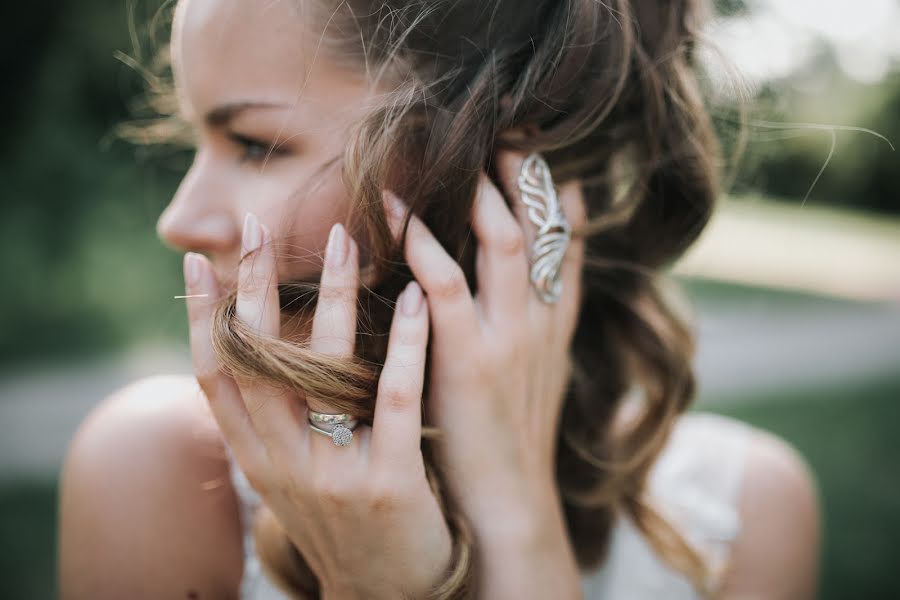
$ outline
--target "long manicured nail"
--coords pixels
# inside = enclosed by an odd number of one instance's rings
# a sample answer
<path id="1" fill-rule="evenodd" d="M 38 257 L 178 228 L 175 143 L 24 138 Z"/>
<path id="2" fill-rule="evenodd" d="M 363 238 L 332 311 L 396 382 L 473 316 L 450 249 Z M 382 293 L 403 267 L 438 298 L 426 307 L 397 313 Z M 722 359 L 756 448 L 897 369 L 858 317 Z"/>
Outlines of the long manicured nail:
<path id="1" fill-rule="evenodd" d="M 243 254 L 245 255 L 259 248 L 261 244 L 261 231 L 258 220 L 255 214 L 248 212 L 245 218 L 242 237 Z"/>
<path id="2" fill-rule="evenodd" d="M 330 232 L 326 250 L 328 263 L 332 266 L 337 267 L 343 266 L 346 261 L 349 250 L 349 239 L 343 226 L 339 223 L 335 223 L 332 227 Z"/>
<path id="3" fill-rule="evenodd" d="M 404 216 L 407 211 L 407 205 L 390 191 L 384 190 L 385 208 L 389 227 L 394 237 L 399 238 L 402 233 L 402 227 Z"/>
<path id="4" fill-rule="evenodd" d="M 417 314 L 422 306 L 423 296 L 421 288 L 415 281 L 411 281 L 401 295 L 400 302 L 400 307 L 403 313 L 408 316 L 412 316 Z"/>
<path id="5" fill-rule="evenodd" d="M 184 276 L 186 284 L 191 287 L 196 286 L 199 281 L 200 267 L 199 256 L 193 252 L 189 252 L 184 255 L 183 267 L 184 269 Z"/>
<path id="6" fill-rule="evenodd" d="M 399 223 L 403 218 L 406 212 L 407 208 L 404 202 L 391 192 L 386 190 L 385 191 L 384 195 L 387 201 L 386 203 L 389 215 L 395 222 Z"/>

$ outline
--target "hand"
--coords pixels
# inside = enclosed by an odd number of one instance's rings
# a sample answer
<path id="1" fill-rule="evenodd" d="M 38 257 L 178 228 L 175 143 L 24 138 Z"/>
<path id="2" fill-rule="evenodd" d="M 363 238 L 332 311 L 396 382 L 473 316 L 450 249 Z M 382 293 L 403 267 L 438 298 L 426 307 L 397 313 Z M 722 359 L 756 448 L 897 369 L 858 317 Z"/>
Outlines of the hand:
<path id="1" fill-rule="evenodd" d="M 430 423 L 443 431 L 438 453 L 446 471 L 447 485 L 484 542 L 516 546 L 506 540 L 515 539 L 530 544 L 537 539 L 564 561 L 559 571 L 577 579 L 577 570 L 568 543 L 555 482 L 554 457 L 558 420 L 570 369 L 568 357 L 581 297 L 580 276 L 584 251 L 584 240 L 573 238 L 564 258 L 561 275 L 563 294 L 556 305 L 543 304 L 530 282 L 530 249 L 537 227 L 529 221 L 516 182 L 524 157 L 505 151 L 498 156 L 499 176 L 511 200 L 515 216 L 490 178 L 483 172 L 474 206 L 473 229 L 479 243 L 476 256 L 477 296 L 472 297 L 461 268 L 447 253 L 420 219 L 411 217 L 404 248 L 411 271 L 428 296 L 432 325 L 430 384 L 425 408 Z M 559 196 L 563 211 L 574 229 L 585 221 L 585 209 L 579 181 L 563 187 Z M 398 232 L 407 207 L 389 193 L 397 211 L 391 219 L 393 229 Z"/>
<path id="2" fill-rule="evenodd" d="M 529 220 L 516 183 L 523 157 L 504 151 L 497 157 L 500 175 L 516 215 L 511 212 L 502 194 L 483 172 L 474 206 L 473 229 L 479 243 L 476 256 L 477 296 L 472 297 L 460 266 L 450 257 L 421 220 L 412 215 L 404 249 L 410 268 L 428 296 L 432 322 L 430 386 L 426 408 L 430 422 L 443 430 L 442 455 L 454 481 L 449 482 L 457 499 L 476 513 L 498 509 L 503 513 L 530 500 L 540 488 L 555 489 L 554 456 L 558 418 L 569 373 L 568 353 L 580 302 L 580 272 L 583 259 L 583 240 L 573 238 L 564 258 L 561 275 L 564 294 L 556 305 L 544 304 L 529 282 L 530 248 L 537 228 Z M 573 228 L 584 222 L 584 206 L 578 182 L 561 190 L 562 209 Z M 390 219 L 397 233 L 407 206 L 388 192 L 397 212 Z"/>
<path id="3" fill-rule="evenodd" d="M 187 295 L 208 295 L 208 299 L 188 298 L 188 309 L 194 370 L 214 415 L 240 467 L 318 577 L 324 597 L 373 598 L 421 597 L 442 575 L 450 559 L 452 539 L 440 508 L 427 482 L 420 445 L 422 388 L 429 321 L 428 305 L 414 281 L 400 297 L 391 330 L 385 365 L 379 379 L 373 426 L 357 425 L 350 446 L 338 447 L 328 437 L 314 431 L 307 424 L 307 403 L 320 412 L 333 412 L 322 399 L 302 398 L 265 383 L 229 377 L 221 371 L 210 341 L 211 313 L 222 292 L 209 262 L 197 253 L 185 256 Z M 338 225 L 330 239 L 310 341 L 310 349 L 339 357 L 351 357 L 354 348 L 359 259 L 357 245 Z M 275 259 L 268 230 L 248 214 L 244 234 L 244 252 L 239 271 L 236 317 L 263 336 L 278 337 L 280 318 Z"/>

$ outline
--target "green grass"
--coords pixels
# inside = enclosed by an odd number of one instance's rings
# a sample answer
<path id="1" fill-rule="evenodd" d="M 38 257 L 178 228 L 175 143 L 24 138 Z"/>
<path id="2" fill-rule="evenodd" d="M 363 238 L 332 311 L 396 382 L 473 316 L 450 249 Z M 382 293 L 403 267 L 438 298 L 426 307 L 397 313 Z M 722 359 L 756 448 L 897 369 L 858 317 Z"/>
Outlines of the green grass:
<path id="1" fill-rule="evenodd" d="M 900 376 L 894 375 L 881 380 L 821 390 L 808 389 L 779 397 L 747 399 L 741 402 L 702 408 L 738 418 L 777 434 L 792 443 L 806 459 L 815 473 L 821 496 L 824 525 L 824 533 L 820 587 L 822 600 L 861 598 L 869 600 L 900 598 L 900 579 L 896 575 L 897 559 L 896 546 L 900 533 L 900 390 Z"/>
<path id="2" fill-rule="evenodd" d="M 693 306 L 701 312 L 707 308 L 720 309 L 724 308 L 759 309 L 795 309 L 800 310 L 859 307 L 860 302 L 797 290 L 784 290 L 762 286 L 722 281 L 695 276 L 689 277 L 677 274 L 672 277 L 683 289 Z"/>

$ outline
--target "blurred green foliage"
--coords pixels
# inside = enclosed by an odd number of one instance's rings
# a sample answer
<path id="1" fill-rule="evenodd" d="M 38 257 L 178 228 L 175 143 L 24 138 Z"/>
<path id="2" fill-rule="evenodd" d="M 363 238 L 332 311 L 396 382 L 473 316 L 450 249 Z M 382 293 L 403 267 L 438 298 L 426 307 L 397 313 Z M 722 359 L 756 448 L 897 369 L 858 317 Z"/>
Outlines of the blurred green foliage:
<path id="1" fill-rule="evenodd" d="M 713 3 L 717 13 L 726 16 L 733 16 L 744 13 L 747 9 L 746 2 L 743 0 L 715 0 Z"/>
<path id="2" fill-rule="evenodd" d="M 740 193 L 751 191 L 797 203 L 809 194 L 808 202 L 892 214 L 900 214 L 900 167 L 900 158 L 890 145 L 900 142 L 900 72 L 894 71 L 877 84 L 864 84 L 845 77 L 827 54 L 816 59 L 815 64 L 788 81 L 774 82 L 766 85 L 750 105 L 746 129 L 748 142 L 743 160 L 739 163 L 733 192 Z M 887 139 L 881 139 L 869 132 L 873 132 Z"/>
<path id="3" fill-rule="evenodd" d="M 43 480 L 4 482 L 0 487 L 0 539 L 4 541 L 0 548 L 0 597 L 7 599 L 48 600 L 57 598 L 56 547 L 57 505 L 57 483 Z"/>
<path id="4" fill-rule="evenodd" d="M 0 179 L 3 183 L 4 217 L 0 222 L 0 248 L 4 280 L 13 284 L 0 298 L 0 361 L 8 366 L 26 360 L 78 354 L 112 347 L 122 340 L 176 334 L 185 328 L 184 306 L 171 298 L 183 289 L 178 273 L 179 256 L 163 247 L 155 237 L 154 223 L 177 182 L 178 173 L 149 162 L 137 162 L 134 147 L 111 136 L 115 125 L 128 117 L 128 101 L 144 88 L 137 73 L 113 58 L 114 50 L 131 51 L 125 2 L 53 2 L 11 3 L 6 36 L 0 37 L 7 92 L 1 96 L 11 125 L 0 142 Z"/>
<path id="5" fill-rule="evenodd" d="M 847 383 L 822 389 L 810 388 L 764 397 L 748 397 L 725 404 L 715 404 L 714 410 L 760 427 L 790 441 L 810 465 L 817 481 L 823 519 L 823 549 L 820 566 L 820 600 L 841 600 L 855 598 L 875 600 L 900 598 L 900 581 L 894 575 L 896 556 L 894 552 L 895 535 L 900 529 L 900 479 L 896 476 L 900 452 L 896 439 L 896 424 L 900 418 L 900 379 L 895 372 L 879 380 Z"/>

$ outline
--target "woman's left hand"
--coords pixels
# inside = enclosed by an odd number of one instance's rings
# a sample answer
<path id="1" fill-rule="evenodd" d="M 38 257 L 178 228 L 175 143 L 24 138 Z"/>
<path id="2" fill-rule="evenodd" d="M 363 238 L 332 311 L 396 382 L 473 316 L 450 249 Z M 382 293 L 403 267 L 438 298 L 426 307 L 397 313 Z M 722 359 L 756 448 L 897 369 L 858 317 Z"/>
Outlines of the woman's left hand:
<path id="1" fill-rule="evenodd" d="M 197 378 L 223 434 L 247 478 L 319 579 L 322 596 L 345 599 L 420 598 L 440 580 L 452 554 L 452 538 L 440 506 L 427 480 L 421 449 L 421 402 L 429 324 L 427 303 L 413 282 L 402 295 L 393 318 L 385 363 L 379 378 L 373 426 L 359 424 L 348 447 L 336 447 L 331 438 L 313 431 L 306 422 L 307 407 L 334 414 L 323 399 L 302 397 L 261 380 L 228 375 L 221 371 L 210 338 L 212 307 L 222 293 L 210 264 L 203 256 L 187 254 L 185 264 L 192 352 Z M 351 357 L 355 340 L 359 246 L 337 226 L 328 248 L 310 340 L 311 350 L 339 357 Z M 280 317 L 275 256 L 266 230 L 249 217 L 245 225 L 244 246 L 246 254 L 240 265 L 235 317 L 263 337 L 279 337 Z"/>
<path id="2" fill-rule="evenodd" d="M 476 258 L 477 294 L 473 299 L 460 266 L 452 259 L 419 218 L 411 217 L 404 250 L 412 272 L 427 294 L 432 326 L 430 386 L 426 408 L 430 423 L 442 429 L 441 456 L 451 491 L 485 544 L 528 542 L 538 538 L 563 552 L 565 528 L 555 480 L 554 456 L 561 405 L 570 373 L 569 352 L 581 299 L 580 278 L 585 243 L 573 237 L 564 257 L 561 273 L 562 294 L 556 304 L 543 303 L 529 279 L 531 246 L 538 229 L 529 219 L 516 182 L 524 157 L 508 151 L 498 154 L 498 172 L 514 211 L 509 208 L 501 192 L 483 171 L 474 207 L 473 228 L 479 242 Z M 573 229 L 584 223 L 586 213 L 579 181 L 558 189 L 563 212 Z M 388 198 L 404 215 L 407 207 L 388 191 Z M 390 220 L 396 234 L 401 224 L 395 213 Z"/>

